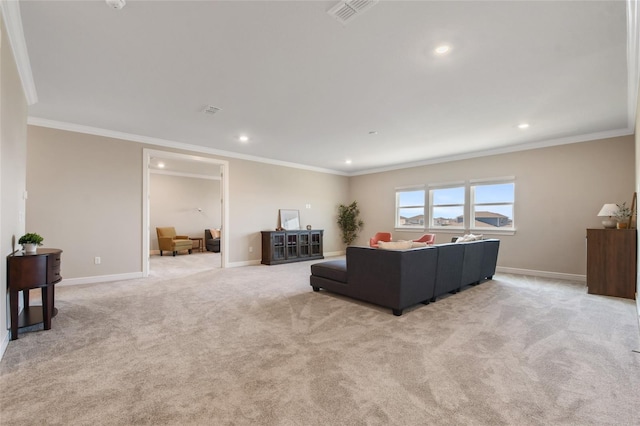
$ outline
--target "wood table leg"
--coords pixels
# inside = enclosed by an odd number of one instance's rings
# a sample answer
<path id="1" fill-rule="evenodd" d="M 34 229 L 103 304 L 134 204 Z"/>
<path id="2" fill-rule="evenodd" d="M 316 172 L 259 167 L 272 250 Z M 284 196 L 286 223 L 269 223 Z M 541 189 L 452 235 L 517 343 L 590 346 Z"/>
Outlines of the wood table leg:
<path id="1" fill-rule="evenodd" d="M 52 287 L 46 286 L 41 288 L 42 294 L 42 303 L 43 325 L 45 330 L 51 329 L 51 321 L 53 310 L 53 295 L 51 291 Z"/>
<path id="2" fill-rule="evenodd" d="M 10 305 L 11 327 L 11 340 L 14 340 L 18 339 L 18 290 L 10 290 Z"/>

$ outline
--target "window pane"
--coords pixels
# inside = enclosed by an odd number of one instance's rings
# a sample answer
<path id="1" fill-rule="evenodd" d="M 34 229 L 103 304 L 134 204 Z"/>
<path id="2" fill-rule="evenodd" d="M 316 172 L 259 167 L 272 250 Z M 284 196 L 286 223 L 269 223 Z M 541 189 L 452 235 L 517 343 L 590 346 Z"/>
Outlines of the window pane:
<path id="1" fill-rule="evenodd" d="M 475 187 L 475 204 L 486 203 L 514 203 L 514 183 L 504 183 L 506 184 L 480 185 Z"/>
<path id="2" fill-rule="evenodd" d="M 513 227 L 513 205 L 484 205 L 475 207 L 475 227 L 482 228 L 509 227 Z"/>
<path id="3" fill-rule="evenodd" d="M 417 227 L 415 226 L 424 227 L 424 210 L 421 206 L 420 208 L 401 208 L 399 211 L 400 217 L 397 225 L 401 227 Z"/>
<path id="4" fill-rule="evenodd" d="M 433 205 L 454 204 L 464 204 L 464 187 L 458 187 L 454 188 L 437 189 L 433 190 Z"/>
<path id="5" fill-rule="evenodd" d="M 432 226 L 450 226 L 459 227 L 463 226 L 464 222 L 464 206 L 455 206 L 453 207 L 433 207 L 433 213 Z"/>
<path id="6" fill-rule="evenodd" d="M 425 201 L 424 190 L 418 190 L 415 191 L 398 192 L 398 207 L 411 206 L 423 206 Z"/>

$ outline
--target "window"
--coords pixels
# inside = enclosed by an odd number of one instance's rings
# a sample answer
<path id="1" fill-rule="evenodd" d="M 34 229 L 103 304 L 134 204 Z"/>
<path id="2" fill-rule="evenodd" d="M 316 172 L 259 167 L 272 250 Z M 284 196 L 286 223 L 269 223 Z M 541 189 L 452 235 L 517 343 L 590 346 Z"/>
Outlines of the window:
<path id="1" fill-rule="evenodd" d="M 418 228 L 423 229 L 425 222 L 425 189 L 417 189 L 396 190 L 396 228 L 404 228 L 408 229 L 413 228 Z"/>
<path id="2" fill-rule="evenodd" d="M 505 182 L 503 183 L 481 183 L 471 185 L 471 201 L 472 205 L 471 218 L 471 229 L 482 230 L 493 230 L 497 229 L 510 230 L 514 230 L 514 192 L 515 186 L 514 182 Z"/>
<path id="3" fill-rule="evenodd" d="M 454 186 L 456 187 L 436 188 L 430 189 L 430 228 L 441 228 L 445 227 L 452 228 L 464 228 L 465 194 L 465 186 Z"/>

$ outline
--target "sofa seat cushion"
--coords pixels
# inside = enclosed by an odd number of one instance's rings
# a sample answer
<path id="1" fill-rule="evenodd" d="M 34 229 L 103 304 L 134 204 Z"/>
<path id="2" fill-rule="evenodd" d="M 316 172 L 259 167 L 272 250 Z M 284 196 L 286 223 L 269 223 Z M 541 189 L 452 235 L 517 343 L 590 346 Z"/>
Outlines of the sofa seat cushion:
<path id="1" fill-rule="evenodd" d="M 318 263 L 311 265 L 311 271 L 312 275 L 343 283 L 347 283 L 347 269 L 346 260 L 333 260 L 335 261 L 330 261 Z"/>

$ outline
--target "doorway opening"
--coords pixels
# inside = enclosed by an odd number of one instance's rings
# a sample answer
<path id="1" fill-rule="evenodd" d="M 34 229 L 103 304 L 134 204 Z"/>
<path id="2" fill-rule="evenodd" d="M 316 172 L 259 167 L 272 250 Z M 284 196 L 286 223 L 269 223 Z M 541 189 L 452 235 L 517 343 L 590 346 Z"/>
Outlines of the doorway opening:
<path id="1" fill-rule="evenodd" d="M 152 175 L 157 176 L 164 175 L 198 179 L 194 182 L 203 180 L 213 185 L 219 181 L 219 208 L 212 207 L 211 200 L 208 200 L 207 210 L 217 222 L 210 227 L 220 226 L 220 267 L 225 268 L 228 264 L 228 170 L 229 166 L 228 161 L 194 155 L 176 153 L 144 148 L 143 153 L 143 219 L 142 254 L 143 276 L 149 277 L 152 240 L 156 234 L 155 228 L 151 222 L 151 190 Z M 184 205 L 179 208 L 187 221 L 190 214 L 199 220 L 206 214 L 204 204 L 189 202 L 196 205 Z M 204 235 L 205 226 L 196 236 Z M 199 243 L 206 249 L 206 241 L 200 241 Z"/>

